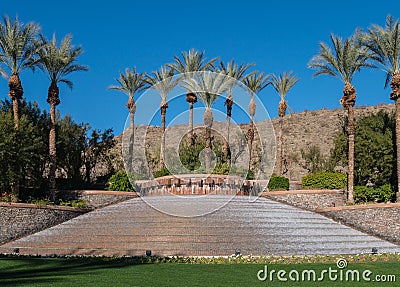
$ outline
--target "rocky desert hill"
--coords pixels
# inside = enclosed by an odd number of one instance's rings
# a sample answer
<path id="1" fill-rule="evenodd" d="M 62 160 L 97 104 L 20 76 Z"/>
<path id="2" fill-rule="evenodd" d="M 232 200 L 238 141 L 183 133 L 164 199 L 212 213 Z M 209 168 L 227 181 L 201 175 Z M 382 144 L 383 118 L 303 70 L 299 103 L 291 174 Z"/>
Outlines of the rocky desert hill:
<path id="1" fill-rule="evenodd" d="M 283 135 L 284 147 L 284 151 L 287 163 L 287 172 L 285 175 L 294 181 L 301 180 L 302 176 L 307 175 L 307 170 L 303 168 L 301 150 L 306 150 L 312 146 L 318 147 L 323 155 L 329 156 L 330 152 L 334 145 L 333 141 L 337 133 L 342 130 L 343 124 L 346 118 L 346 111 L 342 109 L 329 110 L 325 109 L 309 111 L 287 115 L 284 119 L 283 123 L 284 131 Z M 150 126 L 136 126 L 135 131 L 135 145 L 144 148 L 149 155 L 138 165 L 154 165 L 158 160 L 162 133 L 160 127 Z M 390 112 L 394 112 L 394 105 L 391 104 L 387 105 L 383 105 L 364 107 L 356 107 L 355 112 L 356 120 L 371 114 L 375 114 L 382 110 Z M 270 120 L 262 122 L 255 123 L 257 127 L 262 139 L 269 138 L 273 133 Z M 167 139 L 173 139 L 180 138 L 184 134 L 187 129 L 187 125 L 182 125 L 167 128 L 169 135 Z M 254 166 L 261 156 L 259 136 L 254 139 Z M 122 135 L 117 137 L 118 143 L 114 152 L 121 156 L 121 151 Z M 249 124 L 241 124 L 240 128 L 245 135 L 249 127 Z M 222 131 L 225 123 L 216 122 L 213 126 Z M 278 119 L 274 118 L 272 122 L 275 132 L 278 124 Z M 172 143 L 167 140 L 166 144 L 166 148 L 176 145 L 176 142 Z M 265 151 L 271 153 L 275 151 Z"/>

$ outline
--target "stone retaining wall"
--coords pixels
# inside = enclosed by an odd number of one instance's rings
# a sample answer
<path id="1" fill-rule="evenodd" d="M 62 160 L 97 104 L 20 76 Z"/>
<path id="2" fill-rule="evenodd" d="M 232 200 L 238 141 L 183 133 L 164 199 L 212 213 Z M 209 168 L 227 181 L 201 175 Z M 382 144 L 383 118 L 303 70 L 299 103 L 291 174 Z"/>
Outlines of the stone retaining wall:
<path id="1" fill-rule="evenodd" d="M 85 201 L 88 208 L 100 208 L 108 205 L 113 204 L 130 199 L 134 198 L 139 196 L 134 192 L 123 192 L 113 191 L 91 190 L 65 190 L 61 191 L 57 191 L 56 197 L 65 201 L 70 200 L 80 199 Z"/>
<path id="2" fill-rule="evenodd" d="M 78 209 L 67 207 L 62 207 L 48 206 L 44 207 L 31 204 L 27 204 L 15 203 L 11 204 L 7 203 L 0 203 L 0 244 L 46 229 L 71 219 L 88 211 L 86 210 Z"/>
<path id="3" fill-rule="evenodd" d="M 337 190 L 296 190 L 294 191 L 286 191 L 264 192 L 261 196 L 265 197 L 272 200 L 291 205 L 297 207 L 309 210 L 314 211 L 318 209 L 337 206 L 341 206 L 345 205 L 346 197 L 343 191 Z"/>
<path id="4" fill-rule="evenodd" d="M 317 212 L 334 220 L 369 234 L 379 237 L 397 244 L 400 244 L 400 203 L 394 203 L 390 204 L 371 204 L 355 206 L 349 206 L 338 208 L 330 208 L 318 210 Z"/>

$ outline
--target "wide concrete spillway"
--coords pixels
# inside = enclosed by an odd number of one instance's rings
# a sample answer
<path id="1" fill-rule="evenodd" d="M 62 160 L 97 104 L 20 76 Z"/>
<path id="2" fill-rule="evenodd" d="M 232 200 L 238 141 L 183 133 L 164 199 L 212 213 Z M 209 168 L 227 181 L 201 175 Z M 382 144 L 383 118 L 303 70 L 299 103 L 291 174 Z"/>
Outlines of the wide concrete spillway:
<path id="1" fill-rule="evenodd" d="M 20 254 L 102 255 L 144 255 L 146 250 L 151 250 L 153 255 L 168 256 L 224 256 L 231 255 L 239 248 L 242 255 L 274 255 L 347 254 L 370 253 L 372 248 L 377 248 L 379 252 L 400 252 L 400 246 L 385 241 L 365 234 L 335 222 L 318 214 L 299 209 L 262 198 L 251 198 L 244 196 L 231 197 L 219 195 L 209 196 L 193 196 L 188 199 L 177 196 L 162 196 L 149 199 L 150 205 L 140 197 L 91 212 L 43 231 L 0 246 L 0 253 L 10 253 L 18 247 Z M 181 210 L 183 215 L 185 210 L 195 211 L 199 209 L 198 215 L 206 207 L 221 206 L 216 211 L 201 216 L 189 217 L 174 216 L 154 209 L 151 204 L 163 210 Z"/>

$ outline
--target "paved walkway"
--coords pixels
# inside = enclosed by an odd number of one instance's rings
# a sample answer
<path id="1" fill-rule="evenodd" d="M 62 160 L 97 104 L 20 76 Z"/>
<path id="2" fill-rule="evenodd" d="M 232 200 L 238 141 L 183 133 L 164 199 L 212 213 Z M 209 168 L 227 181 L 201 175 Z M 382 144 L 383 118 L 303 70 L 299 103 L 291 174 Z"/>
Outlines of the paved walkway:
<path id="1" fill-rule="evenodd" d="M 85 214 L 59 225 L 15 241 L 0 246 L 0 252 L 9 253 L 18 247 L 21 254 L 74 254 L 97 255 L 145 255 L 145 250 L 150 249 L 154 255 L 207 256 L 224 256 L 233 254 L 237 248 L 244 255 L 294 255 L 317 254 L 346 254 L 369 253 L 374 246 L 380 252 L 400 252 L 400 246 L 378 239 L 334 222 L 320 215 L 261 198 L 253 202 L 244 196 L 235 198 L 222 208 L 205 216 L 185 217 L 172 216 L 155 210 L 139 198 L 134 199 Z M 160 202 L 165 206 L 171 205 L 177 207 L 197 209 L 196 203 L 203 205 L 219 202 L 221 205 L 229 199 L 225 196 L 193 196 L 189 207 L 187 201 L 175 196 L 152 197 L 152 202 Z"/>

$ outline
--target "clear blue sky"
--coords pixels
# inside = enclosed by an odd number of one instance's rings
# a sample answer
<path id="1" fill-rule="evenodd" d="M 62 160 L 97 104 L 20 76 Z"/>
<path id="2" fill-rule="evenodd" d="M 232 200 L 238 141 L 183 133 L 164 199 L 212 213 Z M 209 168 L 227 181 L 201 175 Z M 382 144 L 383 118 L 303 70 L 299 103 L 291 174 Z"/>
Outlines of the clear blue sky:
<path id="1" fill-rule="evenodd" d="M 310 58 L 318 52 L 318 43 L 322 41 L 329 42 L 330 32 L 347 38 L 357 27 L 366 28 L 373 23 L 384 25 L 386 16 L 391 13 L 395 18 L 400 18 L 400 7 L 397 0 L 367 1 L 232 1 L 131 1 L 127 0 L 97 1 L 0 0 L 0 12 L 13 18 L 17 13 L 22 22 L 34 21 L 40 24 L 45 35 L 49 38 L 55 32 L 59 39 L 71 32 L 74 44 L 83 46 L 84 52 L 79 62 L 90 67 L 90 71 L 78 73 L 70 77 L 75 84 L 72 91 L 60 86 L 61 103 L 58 107 L 63 115 L 70 114 L 78 122 L 89 122 L 93 127 L 101 129 L 112 127 L 117 135 L 121 132 L 128 114 L 125 104 L 128 98 L 119 92 L 106 90 L 108 86 L 115 83 L 115 79 L 124 68 L 136 66 L 139 71 L 150 72 L 173 60 L 173 56 L 191 48 L 205 51 L 207 58 L 219 57 L 226 62 L 233 58 L 238 62 L 256 62 L 255 69 L 269 73 L 292 71 L 302 79 L 287 96 L 290 107 L 296 112 L 325 108 L 338 108 L 343 84 L 337 79 L 324 76 L 312 79 L 313 70 L 306 68 Z M 354 83 L 358 93 L 357 105 L 372 105 L 389 102 L 389 90 L 383 90 L 385 76 L 383 72 L 365 70 L 355 76 Z M 36 100 L 42 109 L 49 109 L 46 100 L 49 83 L 41 71 L 26 71 L 21 75 L 26 98 L 31 101 Z M 259 94 L 271 117 L 276 117 L 279 98 L 270 86 Z M 7 80 L 1 79 L 0 84 L 1 99 L 7 97 Z M 170 105 L 171 109 L 184 109 L 188 106 L 182 101 L 181 105 Z"/>

